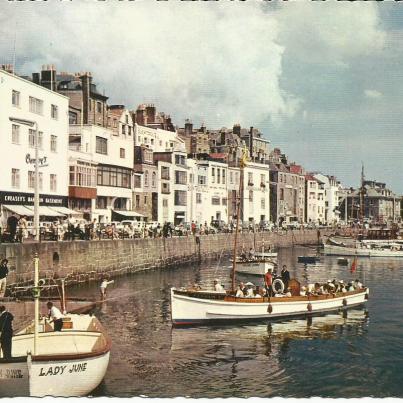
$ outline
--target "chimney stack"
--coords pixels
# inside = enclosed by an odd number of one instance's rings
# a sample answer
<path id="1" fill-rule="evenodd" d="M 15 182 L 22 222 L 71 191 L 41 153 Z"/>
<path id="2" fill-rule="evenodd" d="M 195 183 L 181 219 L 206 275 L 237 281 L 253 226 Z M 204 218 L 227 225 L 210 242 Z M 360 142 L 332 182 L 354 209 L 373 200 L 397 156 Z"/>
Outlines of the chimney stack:
<path id="1" fill-rule="evenodd" d="M 191 135 L 193 130 L 193 126 L 192 122 L 188 119 L 186 119 L 185 122 L 185 135 L 189 136 Z"/>
<path id="2" fill-rule="evenodd" d="M 14 74 L 14 68 L 13 64 L 2 64 L 1 67 L 1 69 L 11 74 Z"/>

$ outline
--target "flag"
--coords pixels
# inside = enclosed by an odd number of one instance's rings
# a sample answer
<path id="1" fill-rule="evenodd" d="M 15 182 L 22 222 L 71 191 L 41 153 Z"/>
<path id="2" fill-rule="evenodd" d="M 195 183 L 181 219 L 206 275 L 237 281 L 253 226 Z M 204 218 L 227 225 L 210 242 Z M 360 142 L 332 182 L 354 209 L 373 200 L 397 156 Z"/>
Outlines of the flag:
<path id="1" fill-rule="evenodd" d="M 354 257 L 354 259 L 351 265 L 350 272 L 353 273 L 356 271 L 357 261 L 357 257 Z"/>

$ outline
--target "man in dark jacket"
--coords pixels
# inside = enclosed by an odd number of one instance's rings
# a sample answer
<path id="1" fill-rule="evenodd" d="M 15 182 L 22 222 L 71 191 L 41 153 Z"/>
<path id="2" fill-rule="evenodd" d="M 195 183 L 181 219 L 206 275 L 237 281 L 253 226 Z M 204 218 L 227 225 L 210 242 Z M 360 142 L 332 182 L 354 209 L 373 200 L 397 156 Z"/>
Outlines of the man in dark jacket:
<path id="1" fill-rule="evenodd" d="M 282 267 L 281 274 L 281 278 L 284 284 L 285 291 L 286 290 L 287 290 L 290 279 L 290 274 L 288 270 L 286 265 L 283 265 Z"/>
<path id="2" fill-rule="evenodd" d="M 10 235 L 10 242 L 15 242 L 16 233 L 17 231 L 18 221 L 17 217 L 13 214 L 7 219 L 7 224 Z"/>
<path id="3" fill-rule="evenodd" d="M 11 313 L 7 311 L 3 304 L 0 308 L 0 330 L 1 334 L 0 337 L 0 341 L 1 349 L 3 353 L 3 357 L 6 359 L 10 359 L 12 356 L 11 351 L 12 353 L 12 337 L 13 333 L 12 322 L 14 317 Z"/>
<path id="4" fill-rule="evenodd" d="M 3 259 L 0 264 L 0 298 L 3 298 L 5 294 L 6 288 L 6 279 L 9 272 L 9 270 L 7 264 L 8 264 L 8 260 L 7 259 Z"/>

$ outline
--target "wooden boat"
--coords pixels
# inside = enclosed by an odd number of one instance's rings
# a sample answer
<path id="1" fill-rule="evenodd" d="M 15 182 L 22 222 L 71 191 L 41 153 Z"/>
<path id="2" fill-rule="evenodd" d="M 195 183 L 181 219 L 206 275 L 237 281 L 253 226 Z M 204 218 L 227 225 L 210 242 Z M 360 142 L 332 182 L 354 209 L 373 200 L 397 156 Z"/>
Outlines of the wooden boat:
<path id="1" fill-rule="evenodd" d="M 339 265 L 346 266 L 349 264 L 349 260 L 346 258 L 341 257 L 337 259 L 338 266 Z"/>
<path id="2" fill-rule="evenodd" d="M 310 264 L 314 264 L 321 259 L 317 256 L 298 256 L 298 263 Z"/>
<path id="3" fill-rule="evenodd" d="M 345 246 L 340 244 L 336 245 L 334 241 L 333 241 L 324 245 L 324 254 L 327 255 L 351 256 L 372 257 L 388 257 L 403 258 L 403 246 L 398 243 L 380 243 L 378 242 L 374 243 L 366 242 L 364 243 L 360 242 L 356 242 L 355 246 Z"/>
<path id="4" fill-rule="evenodd" d="M 232 289 L 228 292 L 213 292 L 171 288 L 171 318 L 174 326 L 187 325 L 196 325 L 208 323 L 228 323 L 232 321 L 281 318 L 295 316 L 300 316 L 323 313 L 359 305 L 367 300 L 369 292 L 368 288 L 363 288 L 349 292 L 323 295 L 300 296 L 300 289 L 299 284 L 296 280 L 290 279 L 289 286 L 294 282 L 291 297 L 263 297 L 259 295 L 255 298 L 235 297 L 235 277 L 237 262 L 237 238 L 239 225 L 240 207 L 240 200 L 242 200 L 242 194 L 244 173 L 243 169 L 246 163 L 246 154 L 244 150 L 240 166 L 240 188 L 237 210 L 237 223 L 234 238 L 234 250 L 232 274 L 231 273 Z"/>
<path id="5" fill-rule="evenodd" d="M 35 304 L 34 321 L 12 337 L 12 345 L 11 358 L 0 358 L 0 396 L 18 396 L 41 397 L 46 396 L 69 397 L 87 395 L 97 387 L 105 376 L 109 361 L 111 342 L 104 329 L 96 317 L 86 314 L 68 314 L 64 316 L 62 331 L 55 332 L 53 326 L 48 323 L 45 318 L 40 319 L 39 310 L 40 291 L 39 270 L 39 260 L 37 255 L 34 260 L 35 272 L 33 292 Z M 62 311 L 65 311 L 65 304 L 64 281 L 62 281 Z M 79 311 L 86 309 L 82 306 Z M 86 307 L 93 307 L 92 303 Z"/>
<path id="6" fill-rule="evenodd" d="M 361 305 L 368 299 L 369 289 L 367 288 L 343 293 L 309 296 L 299 296 L 285 297 L 237 298 L 230 294 L 186 291 L 188 290 L 171 289 L 172 321 L 174 325 L 192 325 L 256 319 L 266 319 L 302 316 L 310 314 L 320 314 Z"/>
<path id="7" fill-rule="evenodd" d="M 12 358 L 8 360 L 0 358 L 0 396 L 22 396 L 39 397 L 48 396 L 67 397 L 87 395 L 97 387 L 105 376 L 109 361 L 111 342 L 102 326 L 95 316 L 71 314 L 66 316 L 63 320 L 63 328 L 61 332 L 54 332 L 52 326 L 43 320 L 39 324 L 40 331 L 37 339 L 36 354 L 34 354 L 34 325 L 30 325 L 12 337 Z"/>
<path id="8" fill-rule="evenodd" d="M 236 272 L 239 273 L 251 275 L 263 276 L 269 269 L 274 270 L 276 266 L 277 266 L 275 262 L 267 260 L 257 260 L 253 261 L 246 261 L 248 262 L 243 261 L 237 262 L 236 268 Z"/>

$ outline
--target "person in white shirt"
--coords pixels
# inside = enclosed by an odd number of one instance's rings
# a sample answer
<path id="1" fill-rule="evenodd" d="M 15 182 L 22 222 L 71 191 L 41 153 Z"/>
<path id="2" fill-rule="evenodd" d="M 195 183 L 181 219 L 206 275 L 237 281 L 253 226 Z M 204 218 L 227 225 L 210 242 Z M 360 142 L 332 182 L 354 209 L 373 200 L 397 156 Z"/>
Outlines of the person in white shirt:
<path id="1" fill-rule="evenodd" d="M 254 292 L 253 286 L 249 285 L 248 287 L 247 285 L 246 296 L 248 298 L 253 298 L 255 297 Z"/>
<path id="2" fill-rule="evenodd" d="M 300 295 L 301 296 L 306 296 L 306 288 L 304 285 L 302 288 L 301 286 Z"/>
<path id="3" fill-rule="evenodd" d="M 48 318 L 51 319 L 51 323 L 53 320 L 54 326 L 54 331 L 61 331 L 62 329 L 63 323 L 63 319 L 62 321 L 63 316 L 61 312 L 58 308 L 54 306 L 52 302 L 49 301 L 47 304 L 48 310 Z"/>
<path id="4" fill-rule="evenodd" d="M 361 289 L 363 286 L 361 282 L 360 283 L 359 279 L 356 279 L 355 282 L 355 288 L 357 289 Z"/>
<path id="5" fill-rule="evenodd" d="M 105 299 L 106 297 L 106 289 L 108 285 L 114 283 L 114 280 L 108 281 L 108 280 L 104 278 L 101 283 L 100 288 L 101 299 Z"/>
<path id="6" fill-rule="evenodd" d="M 215 279 L 214 282 L 214 290 L 217 292 L 223 292 L 225 291 L 223 286 L 220 284 L 218 279 Z"/>
<path id="7" fill-rule="evenodd" d="M 244 297 L 244 295 L 239 285 L 237 288 L 237 291 L 235 296 L 238 298 L 243 297 Z"/>

